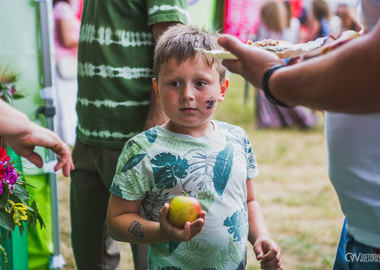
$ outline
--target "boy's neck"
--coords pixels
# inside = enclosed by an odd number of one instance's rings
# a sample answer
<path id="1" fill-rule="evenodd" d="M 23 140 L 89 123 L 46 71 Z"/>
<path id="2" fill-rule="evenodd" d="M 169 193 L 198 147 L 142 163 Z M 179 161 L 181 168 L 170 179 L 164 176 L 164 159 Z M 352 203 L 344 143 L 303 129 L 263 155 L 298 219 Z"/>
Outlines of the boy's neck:
<path id="1" fill-rule="evenodd" d="M 169 121 L 162 125 L 162 127 L 169 131 L 174 132 L 179 134 L 183 134 L 188 135 L 195 138 L 206 136 L 213 132 L 215 129 L 214 122 L 210 121 L 202 127 L 190 128 L 192 127 L 182 127 L 177 125 L 173 125 L 173 124 L 169 119 Z"/>

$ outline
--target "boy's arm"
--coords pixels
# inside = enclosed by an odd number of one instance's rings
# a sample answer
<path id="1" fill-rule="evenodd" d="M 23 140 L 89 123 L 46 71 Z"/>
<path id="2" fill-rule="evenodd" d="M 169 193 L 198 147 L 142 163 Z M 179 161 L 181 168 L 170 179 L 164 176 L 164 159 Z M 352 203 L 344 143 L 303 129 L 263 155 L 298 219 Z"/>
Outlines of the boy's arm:
<path id="1" fill-rule="evenodd" d="M 111 194 L 108 208 L 107 219 L 107 226 L 111 237 L 118 241 L 133 243 L 137 244 L 173 241 L 188 241 L 201 231 L 204 223 L 204 216 L 191 223 L 188 221 L 183 229 L 175 227 L 168 222 L 167 217 L 169 206 L 167 203 L 160 211 L 160 218 L 159 222 L 151 221 L 145 219 L 140 216 L 140 208 L 143 200 L 135 201 L 129 201 L 115 195 Z"/>
<path id="2" fill-rule="evenodd" d="M 247 190 L 247 200 L 248 214 L 249 228 L 249 232 L 248 239 L 253 246 L 257 239 L 257 238 L 262 237 L 270 238 L 264 219 L 259 203 L 256 201 L 254 193 L 253 184 L 253 179 L 246 180 Z"/>
<path id="3" fill-rule="evenodd" d="M 256 201 L 254 193 L 253 184 L 253 179 L 246 180 L 247 190 L 247 197 L 248 219 L 249 227 L 248 240 L 253 246 L 254 251 L 256 255 L 257 260 L 261 261 L 261 269 L 282 269 L 281 261 L 280 256 L 280 249 L 278 245 L 272 240 L 270 238 L 259 203 Z"/>
<path id="4" fill-rule="evenodd" d="M 115 195 L 111 194 L 109 202 L 107 217 L 107 226 L 111 237 L 118 241 L 133 243 L 142 243 L 157 242 L 164 239 L 155 239 L 162 236 L 159 232 L 159 223 L 146 220 L 140 217 L 140 208 L 142 201 L 129 201 Z"/>

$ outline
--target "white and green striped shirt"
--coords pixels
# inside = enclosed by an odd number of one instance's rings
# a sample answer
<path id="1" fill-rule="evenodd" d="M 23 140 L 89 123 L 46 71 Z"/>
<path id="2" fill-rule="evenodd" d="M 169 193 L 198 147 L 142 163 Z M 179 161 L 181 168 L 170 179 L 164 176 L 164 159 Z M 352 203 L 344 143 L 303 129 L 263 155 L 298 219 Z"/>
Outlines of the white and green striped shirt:
<path id="1" fill-rule="evenodd" d="M 116 149 L 121 149 L 126 140 L 142 131 L 149 106 L 151 87 L 154 46 L 153 36 L 150 28 L 154 23 L 169 21 L 177 21 L 183 23 L 188 23 L 187 0 L 89 0 L 84 2 L 78 53 L 78 101 L 77 105 L 78 121 L 77 136 L 83 143 L 97 147 Z"/>

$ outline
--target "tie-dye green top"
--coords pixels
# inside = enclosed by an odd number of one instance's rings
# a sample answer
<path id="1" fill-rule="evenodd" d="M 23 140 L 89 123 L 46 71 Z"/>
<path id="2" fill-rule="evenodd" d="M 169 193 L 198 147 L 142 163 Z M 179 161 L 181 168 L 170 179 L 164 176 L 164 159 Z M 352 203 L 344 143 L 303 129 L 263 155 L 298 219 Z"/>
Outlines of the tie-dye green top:
<path id="1" fill-rule="evenodd" d="M 171 132 L 159 126 L 151 129 L 134 137 L 125 144 L 117 166 L 117 171 L 110 190 L 113 194 L 128 200 L 143 200 L 142 207 L 143 216 L 147 219 L 157 221 L 159 216 L 159 211 L 165 202 L 170 202 L 172 198 L 182 194 L 182 189 L 189 196 L 196 197 L 200 202 L 203 210 L 207 212 L 204 226 L 201 232 L 191 240 L 187 242 L 168 242 L 151 244 L 148 257 L 149 269 L 198 269 L 245 269 L 248 232 L 246 180 L 255 177 L 258 173 L 256 162 L 249 139 L 242 128 L 218 121 L 213 121 L 215 129 L 211 134 L 200 138 L 194 138 L 190 136 Z"/>
<path id="2" fill-rule="evenodd" d="M 126 140 L 141 132 L 144 125 L 150 102 L 150 95 L 152 87 L 154 44 L 151 25 L 161 22 L 172 21 L 186 23 L 188 19 L 187 6 L 187 0 L 86 0 L 83 5 L 83 12 L 78 52 L 78 96 L 77 107 L 78 119 L 77 136 L 83 143 L 97 147 L 121 150 Z"/>

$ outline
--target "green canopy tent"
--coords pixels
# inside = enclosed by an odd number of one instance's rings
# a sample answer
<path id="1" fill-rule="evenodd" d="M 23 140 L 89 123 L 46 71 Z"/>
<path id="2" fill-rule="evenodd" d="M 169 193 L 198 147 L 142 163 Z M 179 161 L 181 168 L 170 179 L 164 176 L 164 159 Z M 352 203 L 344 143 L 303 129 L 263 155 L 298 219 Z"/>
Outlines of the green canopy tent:
<path id="1" fill-rule="evenodd" d="M 53 48 L 52 35 L 53 31 L 52 14 L 52 5 L 51 0 L 0 0 L 0 16 L 1 20 L 0 27 L 0 70 L 4 68 L 19 75 L 16 87 L 25 97 L 14 102 L 14 106 L 25 113 L 31 121 L 54 130 L 52 91 L 54 85 L 53 70 Z M 54 155 L 45 149 L 39 147 L 37 151 L 45 160 L 45 165 L 43 169 L 39 169 L 24 159 L 22 161 L 22 167 L 27 182 L 36 187 L 29 190 L 30 195 L 37 199 L 38 206 L 47 228 L 34 231 L 29 230 L 27 234 L 19 235 L 18 231 L 13 232 L 11 238 L 4 243 L 7 251 L 9 260 L 8 269 L 22 270 L 27 269 L 33 270 L 60 269 L 65 264 L 60 252 L 57 187 L 57 176 L 52 170 L 54 162 Z M 198 16 L 192 16 L 194 24 L 209 29 L 213 28 L 215 3 L 218 0 L 198 0 L 189 6 L 190 13 Z"/>
<path id="2" fill-rule="evenodd" d="M 25 97 L 14 102 L 14 106 L 25 113 L 31 121 L 54 130 L 53 85 L 52 68 L 54 62 L 52 40 L 53 26 L 52 19 L 52 5 L 51 0 L 0 0 L 0 16 L 1 20 L 0 27 L 0 68 L 19 75 L 16 88 Z M 26 181 L 36 188 L 29 188 L 30 195 L 37 199 L 38 206 L 45 222 L 46 228 L 27 231 L 27 237 L 16 238 L 17 231 L 13 232 L 6 246 L 9 261 L 8 269 L 60 269 L 65 263 L 60 253 L 57 187 L 57 176 L 52 169 L 55 162 L 54 154 L 42 148 L 36 148 L 37 152 L 44 158 L 44 168 L 40 169 L 22 158 L 22 164 Z"/>

